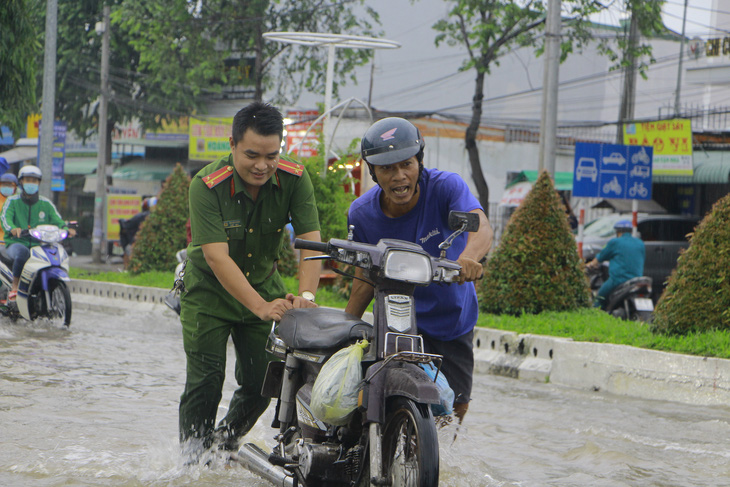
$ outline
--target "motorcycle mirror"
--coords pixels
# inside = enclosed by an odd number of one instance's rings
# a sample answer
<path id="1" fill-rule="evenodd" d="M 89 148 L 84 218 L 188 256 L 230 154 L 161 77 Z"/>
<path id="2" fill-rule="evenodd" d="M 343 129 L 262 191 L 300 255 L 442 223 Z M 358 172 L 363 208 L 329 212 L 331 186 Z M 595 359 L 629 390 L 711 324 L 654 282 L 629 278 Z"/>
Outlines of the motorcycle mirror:
<path id="1" fill-rule="evenodd" d="M 480 223 L 479 215 L 476 213 L 457 211 L 452 211 L 449 213 L 448 222 L 449 228 L 453 231 L 461 229 L 464 224 L 466 224 L 465 232 L 475 232 L 479 229 Z"/>

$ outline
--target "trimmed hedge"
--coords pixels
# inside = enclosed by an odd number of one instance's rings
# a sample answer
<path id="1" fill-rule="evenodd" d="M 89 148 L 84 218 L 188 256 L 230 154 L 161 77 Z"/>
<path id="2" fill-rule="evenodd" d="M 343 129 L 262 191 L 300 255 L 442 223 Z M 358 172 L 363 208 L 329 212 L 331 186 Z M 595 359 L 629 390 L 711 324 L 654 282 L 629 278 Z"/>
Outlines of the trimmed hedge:
<path id="1" fill-rule="evenodd" d="M 157 203 L 143 223 L 138 232 L 129 268 L 131 273 L 136 274 L 143 272 L 158 271 L 173 271 L 177 264 L 175 255 L 177 251 L 187 246 L 186 224 L 189 217 L 188 202 L 188 191 L 190 183 L 190 178 L 179 163 L 165 181 Z"/>
<path id="2" fill-rule="evenodd" d="M 666 288 L 656 307 L 652 326 L 657 333 L 684 334 L 730 329 L 730 194 L 715 203 L 711 211 L 697 227 L 690 239 L 690 246 L 679 257 L 677 266 L 670 277 Z"/>
<path id="3" fill-rule="evenodd" d="M 536 314 L 545 311 L 566 311 L 589 307 L 591 303 L 591 295 L 584 269 L 584 265 L 579 257 L 575 240 L 566 217 L 565 208 L 548 173 L 543 170 L 534 186 L 521 205 L 512 216 L 498 246 L 485 266 L 484 277 L 478 287 L 481 310 L 495 314 L 520 315 L 524 313 Z"/>

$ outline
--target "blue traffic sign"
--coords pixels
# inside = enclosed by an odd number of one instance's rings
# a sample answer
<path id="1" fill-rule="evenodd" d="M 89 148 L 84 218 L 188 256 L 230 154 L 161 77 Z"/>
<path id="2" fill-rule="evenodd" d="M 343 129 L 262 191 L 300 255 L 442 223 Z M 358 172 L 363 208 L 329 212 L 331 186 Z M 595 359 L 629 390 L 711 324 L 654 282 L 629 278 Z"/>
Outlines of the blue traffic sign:
<path id="1" fill-rule="evenodd" d="M 612 144 L 576 143 L 575 152 L 573 187 L 573 196 L 580 197 L 598 197 L 614 199 L 635 199 L 646 200 L 651 199 L 652 179 L 652 164 L 653 148 L 644 146 L 632 146 Z"/>

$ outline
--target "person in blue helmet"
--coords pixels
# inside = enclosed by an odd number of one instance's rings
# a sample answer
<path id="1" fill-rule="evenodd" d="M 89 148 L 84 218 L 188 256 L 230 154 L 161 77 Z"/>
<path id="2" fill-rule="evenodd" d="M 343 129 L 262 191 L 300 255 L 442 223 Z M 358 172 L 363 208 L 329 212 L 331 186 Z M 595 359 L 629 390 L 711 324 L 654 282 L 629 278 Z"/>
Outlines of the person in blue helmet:
<path id="1" fill-rule="evenodd" d="M 608 296 L 617 286 L 633 278 L 643 276 L 645 256 L 645 246 L 642 240 L 632 236 L 632 224 L 630 220 L 620 220 L 614 226 L 617 236 L 609 241 L 596 258 L 586 265 L 595 268 L 602 262 L 609 261 L 609 279 L 605 281 L 599 290 L 594 303 L 594 307 L 604 307 Z"/>

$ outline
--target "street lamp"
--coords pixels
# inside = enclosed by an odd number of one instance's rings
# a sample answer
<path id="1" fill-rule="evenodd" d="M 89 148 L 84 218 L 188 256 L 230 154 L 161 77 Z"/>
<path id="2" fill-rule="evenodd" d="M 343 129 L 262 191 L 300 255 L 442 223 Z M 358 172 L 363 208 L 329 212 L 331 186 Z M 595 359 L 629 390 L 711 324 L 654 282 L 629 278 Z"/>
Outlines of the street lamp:
<path id="1" fill-rule="evenodd" d="M 400 44 L 394 41 L 370 37 L 328 33 L 298 32 L 269 32 L 263 34 L 264 39 L 285 43 L 314 47 L 328 47 L 328 55 L 324 111 L 323 132 L 325 150 L 324 159 L 326 163 L 330 151 L 331 137 L 328 145 L 327 138 L 332 99 L 333 78 L 334 70 L 335 48 L 374 49 L 391 49 L 400 48 Z"/>

